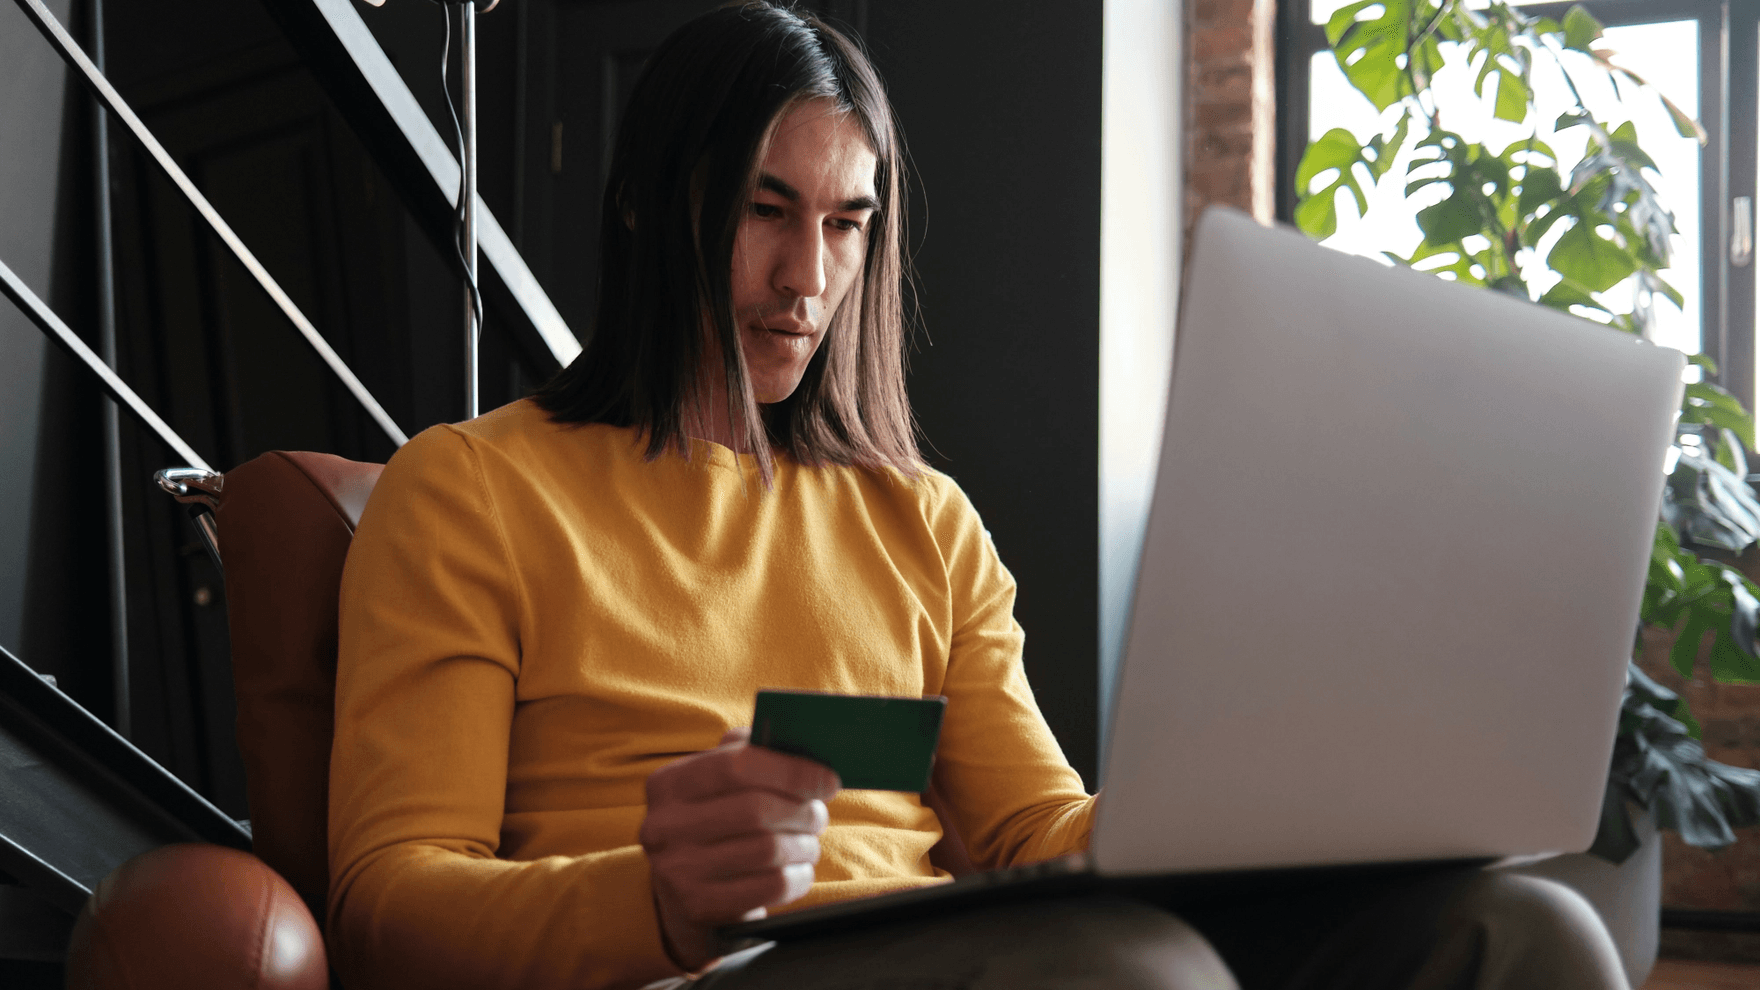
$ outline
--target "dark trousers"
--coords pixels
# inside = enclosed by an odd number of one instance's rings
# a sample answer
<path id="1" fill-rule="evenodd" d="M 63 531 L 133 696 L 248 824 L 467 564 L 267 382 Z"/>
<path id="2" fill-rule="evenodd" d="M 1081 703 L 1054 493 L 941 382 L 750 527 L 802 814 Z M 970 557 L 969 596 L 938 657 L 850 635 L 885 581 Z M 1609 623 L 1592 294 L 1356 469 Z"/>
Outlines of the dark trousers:
<path id="1" fill-rule="evenodd" d="M 1116 987 L 1170 990 L 1627 990 L 1616 950 L 1593 908 L 1576 893 L 1554 882 L 1495 870 L 1458 870 L 1228 898 L 1180 906 L 1177 914 L 1157 904 L 1152 889 L 1129 897 L 1113 895 L 1032 901 L 917 922 L 900 923 L 739 953 L 697 983 L 704 990 L 1093 990 Z"/>

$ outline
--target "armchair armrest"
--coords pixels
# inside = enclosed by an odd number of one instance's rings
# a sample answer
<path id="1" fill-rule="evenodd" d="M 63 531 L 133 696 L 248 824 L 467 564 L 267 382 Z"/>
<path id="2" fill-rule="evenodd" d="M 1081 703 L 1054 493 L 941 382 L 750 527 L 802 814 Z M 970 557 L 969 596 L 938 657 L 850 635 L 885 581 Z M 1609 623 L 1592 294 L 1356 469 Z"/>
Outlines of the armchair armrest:
<path id="1" fill-rule="evenodd" d="M 199 987 L 215 990 L 325 990 L 329 985 L 328 966 L 319 927 L 294 888 L 254 855 L 216 845 L 181 844 L 161 847 L 127 861 L 102 880 L 80 912 L 71 937 L 66 972 L 68 990 L 152 990 Z"/>

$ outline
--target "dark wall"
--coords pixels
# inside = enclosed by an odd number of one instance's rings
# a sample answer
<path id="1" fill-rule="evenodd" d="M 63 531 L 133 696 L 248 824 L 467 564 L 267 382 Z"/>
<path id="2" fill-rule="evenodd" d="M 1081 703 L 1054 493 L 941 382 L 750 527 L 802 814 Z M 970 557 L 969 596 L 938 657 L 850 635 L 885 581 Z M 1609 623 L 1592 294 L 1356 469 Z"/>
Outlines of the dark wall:
<path id="1" fill-rule="evenodd" d="M 935 465 L 958 480 L 982 514 L 1003 560 L 1020 584 L 1016 613 L 1027 634 L 1026 663 L 1038 700 L 1070 760 L 1091 784 L 1097 763 L 1097 537 L 1100 182 L 1102 16 L 1100 4 L 1057 5 L 1057 16 L 1025 16 L 1023 6 L 908 0 L 888 0 L 868 6 L 867 40 L 887 83 L 919 176 L 912 221 L 923 329 L 911 359 L 910 389 Z"/>
<path id="2" fill-rule="evenodd" d="M 63 183 L 60 151 L 65 83 L 62 64 L 14 4 L 0 4 L 0 95 L 0 201 L 0 259 L 39 296 L 48 297 L 51 283 L 51 262 L 59 231 L 56 214 L 57 189 Z M 10 303 L 0 303 L 0 475 L 8 479 L 11 496 L 0 502 L 0 645 L 14 651 L 21 649 L 36 453 L 36 431 L 47 343 L 34 325 Z M 56 17 L 67 16 L 69 0 L 52 0 L 47 5 Z"/>

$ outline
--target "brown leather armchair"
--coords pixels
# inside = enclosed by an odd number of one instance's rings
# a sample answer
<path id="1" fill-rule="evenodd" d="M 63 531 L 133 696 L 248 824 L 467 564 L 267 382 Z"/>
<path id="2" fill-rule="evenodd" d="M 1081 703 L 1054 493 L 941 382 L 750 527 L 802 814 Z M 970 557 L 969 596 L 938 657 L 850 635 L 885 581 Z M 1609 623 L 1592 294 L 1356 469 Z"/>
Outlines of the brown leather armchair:
<path id="1" fill-rule="evenodd" d="M 227 473 L 216 516 L 223 547 L 237 709 L 237 736 L 246 771 L 254 852 L 292 884 L 317 919 L 324 917 L 327 889 L 327 796 L 337 661 L 338 598 L 343 565 L 355 527 L 384 466 L 310 452 L 269 452 Z"/>
<path id="2" fill-rule="evenodd" d="M 149 990 L 190 987 L 313 990 L 329 983 L 321 932 L 327 897 L 327 794 L 338 643 L 338 601 L 343 564 L 357 523 L 383 467 L 319 453 L 276 451 L 192 486 L 179 499 L 213 509 L 213 526 L 198 524 L 224 563 L 240 748 L 244 760 L 255 857 L 215 846 L 175 846 L 145 854 L 119 867 L 88 902 L 70 944 L 68 987 Z M 973 866 L 950 826 L 930 858 L 957 876 Z M 926 798 L 944 823 L 949 821 L 933 788 Z"/>
<path id="3" fill-rule="evenodd" d="M 172 846 L 130 860 L 104 881 L 83 909 L 69 949 L 69 987 L 183 988 L 188 987 L 314 990 L 329 984 L 321 931 L 327 888 L 326 807 L 337 651 L 338 597 L 343 563 L 357 522 L 383 467 L 310 452 L 270 452 L 240 466 L 183 500 L 213 505 L 226 576 L 240 749 L 245 763 L 255 857 L 216 846 Z"/>

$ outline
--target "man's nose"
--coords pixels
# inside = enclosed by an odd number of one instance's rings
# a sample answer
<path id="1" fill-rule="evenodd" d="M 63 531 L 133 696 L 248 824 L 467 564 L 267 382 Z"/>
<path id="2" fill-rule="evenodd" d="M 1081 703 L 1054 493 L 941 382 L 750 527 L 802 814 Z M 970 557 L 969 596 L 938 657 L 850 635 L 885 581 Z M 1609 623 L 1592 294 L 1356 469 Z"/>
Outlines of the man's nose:
<path id="1" fill-rule="evenodd" d="M 786 295 L 811 298 L 821 295 L 826 289 L 825 243 L 821 226 L 816 223 L 801 225 L 791 232 L 776 271 L 776 288 Z"/>

